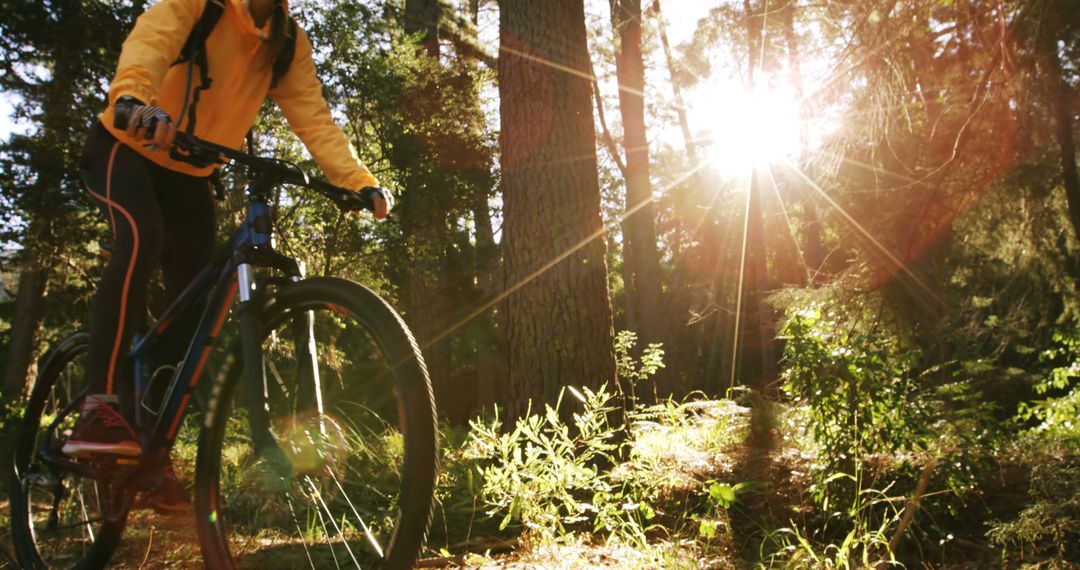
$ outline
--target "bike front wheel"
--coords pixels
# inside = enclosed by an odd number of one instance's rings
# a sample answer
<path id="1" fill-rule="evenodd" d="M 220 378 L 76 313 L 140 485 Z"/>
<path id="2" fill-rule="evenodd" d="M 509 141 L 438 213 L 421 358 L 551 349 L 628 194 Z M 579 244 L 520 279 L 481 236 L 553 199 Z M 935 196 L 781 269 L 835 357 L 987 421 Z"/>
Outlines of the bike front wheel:
<path id="1" fill-rule="evenodd" d="M 411 568 L 419 555 L 429 522 L 435 482 L 437 442 L 434 405 L 426 367 L 413 337 L 396 312 L 370 290 L 343 279 L 317 278 L 287 285 L 275 294 L 260 313 L 263 385 L 254 398 L 244 379 L 242 350 L 231 353 L 215 383 L 199 443 L 195 499 L 197 527 L 208 568 Z M 269 425 L 261 429 L 248 418 L 252 403 L 268 411 Z M 271 440 L 269 448 L 258 442 Z"/>

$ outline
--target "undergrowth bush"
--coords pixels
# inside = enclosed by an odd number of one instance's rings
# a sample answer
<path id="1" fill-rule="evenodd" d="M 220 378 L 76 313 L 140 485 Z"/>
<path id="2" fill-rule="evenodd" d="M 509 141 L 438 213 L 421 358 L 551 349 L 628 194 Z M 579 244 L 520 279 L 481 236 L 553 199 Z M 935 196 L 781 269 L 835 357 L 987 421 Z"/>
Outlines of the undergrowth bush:
<path id="1" fill-rule="evenodd" d="M 500 517 L 500 530 L 517 523 L 546 539 L 558 539 L 576 530 L 604 531 L 610 538 L 640 545 L 645 544 L 645 532 L 654 513 L 638 487 L 631 482 L 613 480 L 607 467 L 615 463 L 620 439 L 618 432 L 624 427 L 610 424 L 615 396 L 603 388 L 596 390 L 567 388 L 554 406 L 548 405 L 541 414 L 527 414 L 516 422 L 513 431 L 500 434 L 498 417 L 488 422 L 474 420 L 470 425 L 472 434 L 466 444 L 466 458 L 478 462 L 483 481 L 480 494 L 490 516 Z M 581 408 L 569 425 L 560 419 L 559 411 L 566 393 L 580 401 Z"/>
<path id="2" fill-rule="evenodd" d="M 515 526 L 527 529 L 543 540 L 563 540 L 580 531 L 602 533 L 614 541 L 637 546 L 646 546 L 646 535 L 656 514 L 651 502 L 657 497 L 657 487 L 647 478 L 621 476 L 615 469 L 628 455 L 630 428 L 614 418 L 636 418 L 636 388 L 664 366 L 661 344 L 649 344 L 636 359 L 631 353 L 638 339 L 633 332 L 621 331 L 616 340 L 617 374 L 631 393 L 616 395 L 603 386 L 597 390 L 565 388 L 555 404 L 517 419 L 512 430 L 504 433 L 497 409 L 494 417 L 473 419 L 459 447 L 448 450 L 450 462 L 442 483 L 458 493 L 466 492 L 472 499 L 454 498 L 454 493 L 441 494 L 444 520 L 461 519 L 467 510 L 471 530 L 478 506 L 483 510 L 483 518 L 497 520 L 499 532 Z M 576 399 L 570 422 L 560 413 L 566 398 Z M 615 414 L 623 410 L 630 415 Z"/>
<path id="3" fill-rule="evenodd" d="M 1073 449 L 1070 453 L 1064 453 L 1056 456 L 1040 454 L 1038 461 L 1031 465 L 1031 481 L 1028 494 L 1029 502 L 1014 519 L 1007 521 L 993 521 L 987 534 L 992 543 L 1003 547 L 1003 557 L 1007 559 L 1021 559 L 1029 563 L 1029 567 L 1068 568 L 1080 561 L 1080 458 Z"/>
<path id="4" fill-rule="evenodd" d="M 1041 356 L 1045 362 L 1063 358 L 1067 364 L 1051 369 L 1046 379 L 1035 386 L 1035 391 L 1045 398 L 1032 402 L 1022 403 L 1019 408 L 1017 419 L 1023 423 L 1035 422 L 1032 432 L 1044 441 L 1053 442 L 1074 449 L 1080 448 L 1080 365 L 1080 332 L 1056 333 L 1054 337 L 1059 346 L 1043 352 Z"/>
<path id="5" fill-rule="evenodd" d="M 788 423 L 812 459 L 809 468 L 811 483 L 807 490 L 818 509 L 805 521 L 770 533 L 763 546 L 763 559 L 771 563 L 843 568 L 860 566 L 894 558 L 888 543 L 897 534 L 909 530 L 900 524 L 902 508 L 915 492 L 920 477 L 942 481 L 954 497 L 970 487 L 970 465 L 958 459 L 980 431 L 961 417 L 977 407 L 951 406 L 950 402 L 966 402 L 970 395 L 962 376 L 950 383 L 928 386 L 914 368 L 921 358 L 918 350 L 907 348 L 882 322 L 860 323 L 857 310 L 827 310 L 812 302 L 791 307 L 781 333 L 785 341 L 783 388 L 792 406 Z M 972 420 L 976 425 L 985 419 L 976 413 Z M 947 505 L 949 498 L 937 499 Z"/>
<path id="6" fill-rule="evenodd" d="M 993 543 L 1003 547 L 1003 557 L 1007 559 L 1022 559 L 1030 567 L 1070 567 L 1080 561 L 1080 381 L 1080 333 L 1055 333 L 1056 347 L 1046 351 L 1041 356 L 1043 361 L 1055 361 L 1063 363 L 1051 369 L 1044 380 L 1034 387 L 1043 399 L 1021 404 L 1015 420 L 1024 427 L 1018 439 L 1019 460 L 1031 471 L 1027 502 L 1014 519 L 991 522 L 987 535 Z"/>
<path id="7" fill-rule="evenodd" d="M 846 325 L 815 306 L 793 310 L 781 331 L 786 343 L 784 354 L 783 389 L 792 403 L 805 414 L 803 426 L 811 436 L 818 453 L 811 470 L 815 480 L 813 491 L 818 500 L 826 500 L 829 482 L 839 482 L 850 488 L 854 478 L 834 476 L 839 473 L 853 475 L 857 466 L 873 457 L 902 457 L 926 450 L 939 437 L 929 429 L 934 423 L 931 405 L 911 372 L 911 365 L 917 355 L 912 351 L 901 350 L 895 338 L 880 331 L 866 333 L 856 326 Z"/>

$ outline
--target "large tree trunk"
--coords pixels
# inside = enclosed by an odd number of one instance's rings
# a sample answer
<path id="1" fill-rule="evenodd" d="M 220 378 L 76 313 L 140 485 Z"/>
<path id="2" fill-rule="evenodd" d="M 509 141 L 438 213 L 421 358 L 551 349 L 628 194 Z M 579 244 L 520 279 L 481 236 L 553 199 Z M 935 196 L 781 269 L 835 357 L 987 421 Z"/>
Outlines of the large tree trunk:
<path id="1" fill-rule="evenodd" d="M 772 307 L 764 300 L 769 287 L 761 194 L 761 174 L 755 171 L 751 176 L 747 211 L 747 250 L 743 276 L 744 292 L 742 308 L 745 321 L 741 334 L 744 348 L 739 358 L 742 379 L 756 389 L 763 391 L 773 386 L 778 375 L 775 345 L 775 325 Z"/>
<path id="2" fill-rule="evenodd" d="M 660 0 L 653 0 L 652 9 L 657 20 L 661 42 L 669 72 L 669 76 L 674 98 L 674 105 L 684 139 L 685 148 L 692 167 L 696 170 L 700 162 L 697 150 L 697 145 L 690 130 L 684 99 L 682 93 L 681 83 L 675 71 L 675 62 L 666 31 L 666 25 L 661 11 Z"/>
<path id="3" fill-rule="evenodd" d="M 796 177 L 791 181 L 799 186 L 802 206 L 803 261 L 808 271 L 808 280 L 811 285 L 820 282 L 820 272 L 824 257 L 821 234 L 821 227 L 813 191 L 804 181 Z M 789 64 L 796 97 L 800 102 L 800 119 L 805 119 L 807 115 L 802 84 L 801 63 L 801 56 L 794 24 L 794 16 L 797 0 L 788 0 L 781 11 L 785 41 L 787 45 Z M 808 142 L 806 128 L 800 128 L 800 141 L 805 152 Z M 801 156 L 796 165 L 802 167 Z"/>
<path id="4" fill-rule="evenodd" d="M 485 192 L 475 191 L 472 197 L 471 210 L 475 226 L 476 245 L 475 264 L 476 285 L 479 298 L 478 304 L 485 305 L 502 292 L 503 277 L 500 263 L 499 246 L 495 240 L 495 233 L 489 201 L 490 194 L 498 192 L 493 188 L 484 188 Z M 502 403 L 507 369 L 503 331 L 498 325 L 493 309 L 488 309 L 481 317 L 481 329 L 486 336 L 478 349 L 476 368 L 477 397 L 476 406 L 483 408 Z M 469 39 L 475 41 L 479 22 L 479 0 L 469 0 L 467 19 L 472 25 Z M 468 65 L 475 64 L 469 60 Z"/>
<path id="5" fill-rule="evenodd" d="M 754 164 L 750 178 L 746 226 L 746 255 L 742 269 L 744 290 L 742 308 L 745 319 L 741 334 L 744 348 L 736 363 L 744 381 L 748 381 L 756 389 L 762 390 L 774 384 L 777 376 L 777 366 L 774 343 L 775 337 L 772 311 L 764 297 L 769 288 L 761 195 L 761 175 Z M 761 15 L 752 10 L 750 0 L 744 0 L 749 53 L 748 72 L 748 90 L 752 92 L 755 86 L 754 69 L 762 59 L 760 41 L 763 23 Z"/>
<path id="6" fill-rule="evenodd" d="M 445 248 L 447 244 L 446 213 L 433 194 L 444 189 L 430 186 L 430 178 L 422 174 L 419 166 L 405 181 L 406 187 L 401 206 L 401 221 L 408 253 L 404 297 L 407 321 L 422 348 L 430 375 L 437 406 L 443 415 L 456 420 L 462 419 L 471 407 L 464 391 L 456 389 L 452 384 L 449 338 L 443 338 L 448 319 Z M 437 60 L 440 55 L 438 36 L 440 8 L 437 0 L 406 0 L 404 26 L 406 33 L 422 35 L 420 55 Z M 430 110 L 420 105 L 404 105 L 403 110 L 404 120 L 415 125 L 422 124 Z M 409 143 L 416 152 L 422 152 L 433 142 L 429 140 L 414 140 Z M 421 92 L 413 95 L 417 101 L 436 101 L 432 93 Z M 439 89 L 435 81 L 419 82 L 417 89 Z M 423 138 L 418 134 L 413 134 L 418 139 Z"/>
<path id="7" fill-rule="evenodd" d="M 660 267 L 655 225 L 656 209 L 651 198 L 652 193 L 650 176 L 648 142 L 646 134 L 644 96 L 645 83 L 641 41 L 641 0 L 611 0 L 612 22 L 620 41 L 616 59 L 616 70 L 619 87 L 619 101 L 624 133 L 627 216 L 622 223 L 624 235 L 624 259 L 630 279 L 626 284 L 628 305 L 633 306 L 629 328 L 637 332 L 643 340 L 651 342 L 664 338 L 661 311 L 663 306 L 660 279 Z"/>
<path id="8" fill-rule="evenodd" d="M 596 386 L 614 381 L 613 328 L 609 298 L 597 166 L 583 0 L 504 0 L 501 4 L 499 78 L 504 204 L 504 260 L 509 294 L 504 305 L 508 345 L 508 418 L 519 417 L 528 411 L 530 403 L 553 402 L 564 386 Z"/>
<path id="9" fill-rule="evenodd" d="M 2 392 L 7 397 L 18 398 L 24 395 L 27 390 L 29 377 L 33 372 L 32 368 L 40 323 L 45 311 L 45 294 L 49 275 L 46 269 L 39 267 L 28 267 L 19 275 L 19 283 L 14 303 L 14 312 L 11 324 L 9 345 L 5 359 L 2 383 Z"/>
<path id="10" fill-rule="evenodd" d="M 689 377 L 679 377 L 682 373 L 699 367 L 699 348 L 720 337 L 729 340 L 730 329 L 720 333 L 716 325 L 707 327 L 703 322 L 690 326 L 693 303 L 693 279 L 687 279 L 686 256 L 688 249 L 687 245 L 699 241 L 690 234 L 699 233 L 701 226 L 691 221 L 695 216 L 688 216 L 683 212 L 697 212 L 699 204 L 691 204 L 691 197 L 697 194 L 697 189 L 706 184 L 699 171 L 702 166 L 697 143 L 691 131 L 682 86 L 682 82 L 668 36 L 660 0 L 652 0 L 651 9 L 655 17 L 672 91 L 672 106 L 677 116 L 689 165 L 690 172 L 694 173 L 688 180 L 669 190 L 665 198 L 676 212 L 666 223 L 671 236 L 669 245 L 674 261 L 669 277 L 667 301 L 663 309 L 669 326 L 666 336 L 665 359 L 667 366 L 660 374 L 666 387 L 675 392 L 700 388 L 698 381 L 686 383 Z M 718 377 L 721 363 L 719 344 L 713 344 L 706 354 L 704 368 L 707 378 Z M 725 320 L 718 313 L 709 323 Z"/>
<path id="11" fill-rule="evenodd" d="M 1047 88 L 1051 98 L 1056 124 L 1056 138 L 1058 143 L 1063 183 L 1068 205 L 1069 217 L 1075 235 L 1080 241 L 1080 175 L 1077 170 L 1076 151 L 1073 127 L 1074 101 L 1072 90 L 1063 76 L 1058 44 L 1061 26 L 1053 22 L 1057 20 L 1057 16 L 1051 10 L 1050 15 L 1043 24 L 1044 29 L 1040 31 L 1040 51 L 1045 61 Z"/>
<path id="12" fill-rule="evenodd" d="M 490 310 L 480 317 L 484 321 L 482 330 L 489 335 L 479 348 L 477 359 L 477 405 L 483 407 L 499 403 L 503 400 L 504 390 L 503 382 L 507 376 L 505 345 L 502 332 L 498 327 L 492 311 Z M 472 210 L 476 229 L 476 266 L 477 286 L 481 303 L 487 303 L 501 292 L 502 276 L 500 269 L 498 246 L 494 239 L 494 232 L 487 197 L 478 193 L 475 198 Z"/>

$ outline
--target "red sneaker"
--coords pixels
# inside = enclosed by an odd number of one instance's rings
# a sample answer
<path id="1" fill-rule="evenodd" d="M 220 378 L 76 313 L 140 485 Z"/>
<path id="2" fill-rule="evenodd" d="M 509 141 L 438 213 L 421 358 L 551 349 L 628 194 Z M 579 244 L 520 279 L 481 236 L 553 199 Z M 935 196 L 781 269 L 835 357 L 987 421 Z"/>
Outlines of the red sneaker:
<path id="1" fill-rule="evenodd" d="M 144 508 L 151 508 L 159 514 L 167 516 L 175 516 L 187 513 L 191 506 L 190 496 L 184 484 L 176 477 L 171 461 L 163 471 L 161 485 L 148 493 L 139 507 Z"/>
<path id="2" fill-rule="evenodd" d="M 64 444 L 62 452 L 70 457 L 84 458 L 96 454 L 105 454 L 132 457 L 141 455 L 141 448 L 137 440 L 138 436 L 118 410 L 118 403 L 116 395 L 90 395 L 84 403 L 80 416 L 77 420 L 72 434 Z"/>

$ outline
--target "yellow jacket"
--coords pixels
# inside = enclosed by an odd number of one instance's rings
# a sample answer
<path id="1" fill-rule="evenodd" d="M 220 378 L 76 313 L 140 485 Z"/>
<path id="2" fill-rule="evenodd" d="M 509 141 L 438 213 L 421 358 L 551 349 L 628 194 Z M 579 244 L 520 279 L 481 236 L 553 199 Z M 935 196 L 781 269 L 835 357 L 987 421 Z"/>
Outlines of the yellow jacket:
<path id="1" fill-rule="evenodd" d="M 205 43 L 212 86 L 203 91 L 197 109 L 196 136 L 219 144 L 241 148 L 266 96 L 270 96 L 282 110 L 290 127 L 299 137 L 333 184 L 357 190 L 367 186 L 378 186 L 378 182 L 359 159 L 344 133 L 334 122 L 322 92 L 322 85 L 316 76 L 310 41 L 298 27 L 294 60 L 275 88 L 270 89 L 272 70 L 264 39 L 270 26 L 257 29 L 244 0 L 223 0 L 228 5 Z M 188 64 L 172 65 L 208 0 L 161 0 L 142 13 L 124 43 L 115 76 L 110 86 L 108 107 L 98 118 L 116 138 L 153 162 L 175 171 L 197 176 L 209 175 L 214 167 L 201 168 L 172 160 L 165 149 L 150 150 L 145 141 L 138 141 L 113 127 L 113 103 L 122 96 L 131 96 L 145 103 L 159 106 L 185 130 L 187 118 L 183 109 Z M 191 90 L 199 84 L 198 70 L 194 70 Z"/>

